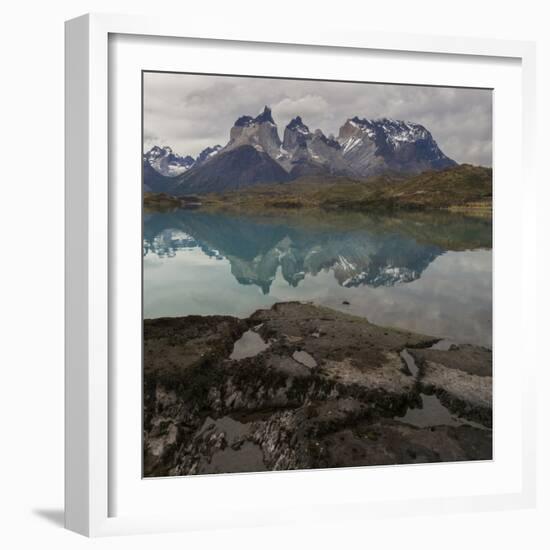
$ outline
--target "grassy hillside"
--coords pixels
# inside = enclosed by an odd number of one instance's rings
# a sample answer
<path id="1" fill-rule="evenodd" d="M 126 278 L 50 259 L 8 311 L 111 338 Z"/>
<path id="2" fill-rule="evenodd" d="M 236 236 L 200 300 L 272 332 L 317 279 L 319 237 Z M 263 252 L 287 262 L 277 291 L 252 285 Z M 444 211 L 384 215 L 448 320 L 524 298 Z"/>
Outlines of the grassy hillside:
<path id="1" fill-rule="evenodd" d="M 487 168 L 466 165 L 462 165 L 438 172 L 431 171 L 420 174 L 397 184 L 379 188 L 354 204 L 344 203 L 345 206 L 362 210 L 375 207 L 413 209 L 440 208 L 452 209 L 471 208 L 492 208 L 492 170 Z"/>
<path id="2" fill-rule="evenodd" d="M 490 215 L 492 207 L 492 169 L 465 164 L 440 171 L 429 171 L 414 176 L 386 175 L 362 180 L 345 177 L 306 177 L 287 183 L 254 186 L 221 194 L 204 194 L 192 197 L 192 204 L 184 197 L 171 197 L 165 194 L 145 194 L 144 206 L 149 209 L 189 207 L 198 207 L 210 210 L 235 211 L 266 215 L 283 212 L 303 215 L 304 210 L 371 212 L 401 210 L 444 210 L 463 211 L 469 214 Z"/>
<path id="3" fill-rule="evenodd" d="M 362 180 L 340 177 L 304 178 L 288 183 L 254 187 L 248 189 L 221 194 L 203 195 L 204 207 L 211 209 L 258 211 L 281 210 L 287 211 L 312 208 L 364 211 L 392 210 L 396 209 L 413 210 L 447 209 L 490 212 L 492 205 L 492 170 L 487 168 L 463 165 L 440 171 L 431 171 L 410 177 L 388 175 Z"/>

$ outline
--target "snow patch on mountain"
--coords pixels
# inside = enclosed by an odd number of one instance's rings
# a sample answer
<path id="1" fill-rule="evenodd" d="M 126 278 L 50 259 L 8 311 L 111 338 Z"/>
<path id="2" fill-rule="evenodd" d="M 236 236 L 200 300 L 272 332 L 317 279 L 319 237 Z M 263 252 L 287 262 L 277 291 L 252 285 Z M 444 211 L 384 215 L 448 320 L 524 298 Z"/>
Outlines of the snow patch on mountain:
<path id="1" fill-rule="evenodd" d="M 168 146 L 161 147 L 156 145 L 144 154 L 144 160 L 147 160 L 152 167 L 159 173 L 168 177 L 175 177 L 182 174 L 192 167 L 195 161 L 192 156 L 187 156 L 183 157 L 173 152 L 173 150 Z"/>
<path id="2" fill-rule="evenodd" d="M 214 146 L 205 148 L 197 157 L 195 164 L 197 166 L 204 163 L 209 160 L 216 155 L 221 151 L 222 147 L 221 145 L 216 145 Z"/>

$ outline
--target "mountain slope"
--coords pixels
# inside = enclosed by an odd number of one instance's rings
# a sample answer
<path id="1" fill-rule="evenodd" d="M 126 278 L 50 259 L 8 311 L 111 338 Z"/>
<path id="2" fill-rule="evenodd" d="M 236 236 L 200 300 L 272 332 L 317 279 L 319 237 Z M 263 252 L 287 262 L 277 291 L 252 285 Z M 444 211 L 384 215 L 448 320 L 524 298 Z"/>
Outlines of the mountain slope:
<path id="1" fill-rule="evenodd" d="M 172 190 L 174 194 L 221 192 L 249 187 L 257 184 L 283 182 L 288 180 L 289 176 L 285 170 L 266 153 L 258 150 L 250 145 L 244 145 L 221 152 L 204 164 L 178 177 Z"/>
<path id="2" fill-rule="evenodd" d="M 492 208 L 492 169 L 465 164 L 440 170 L 427 171 L 409 178 L 392 188 L 382 187 L 365 199 L 364 204 L 357 204 L 361 208 L 368 208 L 380 206 L 384 207 L 412 209 L 439 208 L 452 208 L 459 209 L 463 207 L 486 208 Z"/>
<path id="3" fill-rule="evenodd" d="M 173 185 L 173 178 L 164 176 L 154 169 L 145 157 L 143 160 L 143 188 L 145 192 L 161 193 L 170 192 Z"/>

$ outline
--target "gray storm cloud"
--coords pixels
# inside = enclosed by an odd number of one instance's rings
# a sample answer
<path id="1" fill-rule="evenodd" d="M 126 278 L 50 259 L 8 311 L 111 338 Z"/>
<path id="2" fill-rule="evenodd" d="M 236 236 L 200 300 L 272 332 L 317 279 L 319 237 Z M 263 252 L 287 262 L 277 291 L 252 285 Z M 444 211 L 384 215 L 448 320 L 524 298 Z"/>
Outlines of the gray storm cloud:
<path id="1" fill-rule="evenodd" d="M 170 145 L 178 154 L 195 156 L 205 147 L 217 144 L 225 145 L 229 138 L 229 131 L 235 120 L 243 114 L 256 115 L 267 105 L 271 106 L 281 137 L 287 122 L 299 114 L 312 131 L 320 127 L 326 135 L 336 134 L 347 119 L 356 116 L 363 118 L 376 118 L 385 117 L 417 122 L 429 129 L 444 153 L 458 162 L 492 166 L 492 92 L 488 90 L 363 83 L 332 82 L 162 73 L 145 73 L 143 95 L 144 151 L 155 145 Z"/>

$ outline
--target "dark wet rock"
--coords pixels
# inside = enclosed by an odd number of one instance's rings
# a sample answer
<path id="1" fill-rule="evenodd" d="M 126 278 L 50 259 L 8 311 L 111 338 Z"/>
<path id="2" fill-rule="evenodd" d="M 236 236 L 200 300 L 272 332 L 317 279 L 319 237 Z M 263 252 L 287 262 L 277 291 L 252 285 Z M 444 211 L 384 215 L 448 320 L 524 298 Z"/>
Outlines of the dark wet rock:
<path id="1" fill-rule="evenodd" d="M 291 357 L 277 355 L 273 355 L 267 362 L 268 366 L 291 377 L 296 377 L 300 378 L 309 377 L 312 375 L 311 369 L 307 366 Z"/>
<path id="2" fill-rule="evenodd" d="M 178 383 L 180 377 L 185 375 L 187 369 L 200 364 L 225 358 L 232 351 L 234 343 L 247 330 L 248 326 L 246 322 L 230 316 L 189 316 L 177 318 L 161 318 L 144 321 L 144 375 L 147 383 L 150 377 L 156 384 L 160 383 L 170 386 Z"/>
<path id="3" fill-rule="evenodd" d="M 144 324 L 144 434 L 144 472 L 146 476 L 181 475 L 362 465 L 481 459 L 490 458 L 492 431 L 470 425 L 413 425 L 406 422 L 406 412 L 422 403 L 421 392 L 426 388 L 467 418 L 487 405 L 486 396 L 473 382 L 473 377 L 490 384 L 491 377 L 474 375 L 470 371 L 482 372 L 480 357 L 485 357 L 479 349 L 461 349 L 439 353 L 462 353 L 463 360 L 454 355 L 445 367 L 444 356 L 437 364 L 415 355 L 421 366 L 414 376 L 400 354 L 406 349 L 415 354 L 427 353 L 437 339 L 405 331 L 375 326 L 364 319 L 309 304 L 293 302 L 277 304 L 268 310 L 259 310 L 246 320 L 220 316 L 193 316 L 176 319 L 146 320 Z M 244 353 L 234 353 L 243 346 Z"/>
<path id="4" fill-rule="evenodd" d="M 418 428 L 396 421 L 384 420 L 377 423 L 362 422 L 355 426 L 331 433 L 320 440 L 323 457 L 316 467 L 360 466 L 366 463 L 372 465 L 385 465 L 409 463 L 423 463 L 474 460 L 488 460 L 492 458 L 492 436 L 490 431 L 481 430 L 468 426 L 453 427 L 447 426 L 438 426 L 427 428 Z"/>

